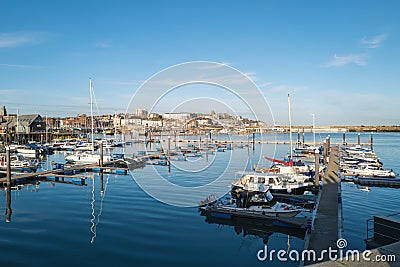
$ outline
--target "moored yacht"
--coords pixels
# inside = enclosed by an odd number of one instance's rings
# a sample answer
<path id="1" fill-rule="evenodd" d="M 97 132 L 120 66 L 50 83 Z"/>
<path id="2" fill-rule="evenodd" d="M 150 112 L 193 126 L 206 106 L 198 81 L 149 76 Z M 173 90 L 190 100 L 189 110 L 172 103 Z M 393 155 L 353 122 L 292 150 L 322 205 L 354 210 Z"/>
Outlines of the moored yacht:
<path id="1" fill-rule="evenodd" d="M 284 175 L 269 173 L 246 172 L 242 173 L 237 173 L 242 175 L 239 180 L 233 183 L 231 187 L 233 193 L 240 190 L 265 192 L 269 190 L 273 193 L 299 194 L 302 195 L 308 187 L 312 186 L 312 182 L 307 181 L 309 177 L 302 175 L 300 178 L 300 175 Z"/>
<path id="2" fill-rule="evenodd" d="M 235 198 L 237 199 L 232 198 L 227 202 L 218 201 L 213 204 L 210 204 L 200 208 L 200 209 L 214 217 L 227 219 L 231 219 L 233 217 L 261 218 L 270 219 L 281 217 L 293 217 L 305 210 L 289 204 L 278 202 L 274 199 L 271 193 L 267 190 L 266 192 L 259 192 L 250 196 L 249 198 L 241 199 Z"/>

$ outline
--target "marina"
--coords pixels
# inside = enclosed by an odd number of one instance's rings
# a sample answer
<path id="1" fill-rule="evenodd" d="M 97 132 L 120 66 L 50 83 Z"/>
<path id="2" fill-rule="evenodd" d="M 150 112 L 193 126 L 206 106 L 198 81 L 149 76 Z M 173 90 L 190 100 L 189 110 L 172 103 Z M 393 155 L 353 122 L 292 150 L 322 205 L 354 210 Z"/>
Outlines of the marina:
<path id="1" fill-rule="evenodd" d="M 228 208 L 212 208 L 203 214 L 208 224 L 220 227 L 224 226 L 223 237 L 217 234 L 218 238 L 230 239 L 233 237 L 228 230 L 232 227 L 239 229 L 243 235 L 243 241 L 247 240 L 247 236 L 253 236 L 257 238 L 248 245 L 253 244 L 249 248 L 253 247 L 253 255 L 259 247 L 257 240 L 258 237 L 262 242 L 275 243 L 284 236 L 289 237 L 291 248 L 320 250 L 329 245 L 335 242 L 340 235 L 347 238 L 355 246 L 361 250 L 366 247 L 363 240 L 366 238 L 366 231 L 361 229 L 357 236 L 352 237 L 348 235 L 348 229 L 345 224 L 362 218 L 346 215 L 348 209 L 353 210 L 353 208 L 347 206 L 349 199 L 348 191 L 351 184 L 345 183 L 340 187 L 339 156 L 339 146 L 333 146 L 327 158 L 329 163 L 321 175 L 323 179 L 322 191 L 316 189 L 321 189 L 318 181 L 315 186 L 314 194 L 310 195 L 297 195 L 285 193 L 273 193 L 273 198 L 286 205 L 292 205 L 302 210 L 300 214 L 292 218 L 285 218 L 285 216 L 276 216 L 276 214 L 271 217 L 264 218 L 261 210 L 258 214 L 256 210 L 249 213 L 239 209 L 231 210 Z M 22 194 L 30 194 L 23 189 L 35 188 L 36 192 L 40 187 L 39 194 L 44 189 L 47 193 L 45 194 L 52 194 L 52 187 L 47 186 L 53 183 L 60 190 L 67 192 L 73 192 L 76 186 L 90 189 L 93 185 L 98 188 L 99 192 L 107 192 L 110 188 L 106 191 L 105 180 L 108 179 L 108 188 L 110 185 L 109 177 L 121 177 L 117 180 L 122 182 L 125 187 L 135 182 L 129 176 L 128 161 L 124 164 L 122 159 L 117 159 L 115 163 L 119 162 L 118 168 L 114 163 L 103 163 L 103 167 L 98 164 L 88 164 L 84 165 L 76 164 L 69 165 L 64 163 L 59 165 L 53 164 L 56 169 L 42 170 L 40 166 L 36 172 L 15 174 L 11 176 L 14 183 L 12 191 L 6 190 L 2 192 L 10 192 L 13 196 L 10 207 L 23 205 L 25 207 L 26 203 L 21 202 L 15 193 Z M 138 174 L 143 175 L 152 175 L 148 168 L 156 168 L 158 172 L 164 173 L 168 175 L 168 165 L 170 168 L 170 179 L 178 179 L 178 183 L 183 185 L 189 183 L 195 185 L 196 175 L 192 175 L 192 178 L 182 176 L 176 164 L 197 165 L 201 162 L 203 162 L 199 165 L 206 164 L 206 155 L 211 162 L 212 157 L 216 157 L 214 164 L 223 166 L 225 157 L 232 153 L 238 153 L 246 157 L 250 154 L 250 159 L 256 159 L 262 144 L 255 144 L 254 149 L 251 145 L 244 148 L 234 148 L 228 152 L 218 152 L 213 155 L 203 151 L 201 155 L 197 161 L 172 161 L 164 166 L 148 166 L 141 164 L 139 168 L 133 170 L 132 175 Z M 167 140 L 146 148 L 145 142 L 128 145 L 108 151 L 116 158 L 122 158 L 123 154 L 133 156 L 135 153 L 137 158 L 142 158 L 144 164 L 147 160 L 166 160 L 168 163 L 168 155 L 179 154 L 178 147 L 174 147 L 170 139 L 170 150 L 168 150 L 168 140 Z M 186 209 L 172 208 L 169 212 L 158 215 L 169 220 L 173 220 L 172 214 L 180 214 L 185 220 L 189 220 L 194 223 L 192 227 L 187 228 L 183 227 L 178 231 L 189 231 L 195 227 L 202 229 L 200 232 L 212 230 L 198 224 L 203 222 L 197 217 L 203 213 L 201 211 L 200 214 L 193 209 Z M 154 203 L 146 194 L 139 193 L 140 189 L 135 189 L 136 195 L 133 199 L 140 198 L 133 202 L 142 201 L 140 202 L 149 203 L 147 207 L 151 209 L 152 205 L 159 208 L 159 204 Z M 57 152 L 56 154 L 47 156 L 47 161 L 61 162 L 66 152 Z M 12 208 L 13 211 L 8 219 L 11 223 L 18 222 L 20 215 L 17 208 Z M 146 209 L 140 208 L 135 205 L 127 209 L 133 211 L 139 209 L 139 213 L 146 217 L 151 216 Z M 279 155 L 285 155 L 287 151 L 288 145 L 277 145 Z M 107 233 L 107 229 L 103 229 L 103 233 L 96 233 L 95 245 L 98 242 L 102 243 L 101 236 Z M 387 158 L 384 153 L 381 158 L 385 165 L 390 166 L 394 169 L 398 168 L 392 163 L 387 163 Z M 318 164 L 323 165 L 324 157 L 324 153 L 322 150 L 318 157 Z M 277 164 L 265 159 L 257 166 L 266 166 L 269 164 Z M 1 178 L 3 186 L 7 186 L 7 177 Z M 344 187 L 344 191 L 339 203 L 338 194 Z M 246 256 L 246 261 L 252 261 L 257 260 L 253 257 Z M 197 239 L 203 242 L 208 239 L 200 238 L 199 234 L 195 235 Z M 364 225 L 369 218 L 357 222 Z M 300 263 L 294 263 L 293 266 L 305 264 L 309 264 L 308 262 Z M 379 150 L 380 144 L 376 141 L 375 149 Z M 371 186 L 371 193 L 374 194 L 376 187 Z M 311 164 L 315 164 L 314 156 L 310 160 Z M 272 173 L 259 173 L 263 175 L 275 175 Z M 244 250 L 239 255 L 249 255 Z M 382 190 L 398 190 L 384 187 Z M 232 179 L 232 184 L 237 181 L 238 177 Z M 130 258 L 132 255 L 125 254 L 124 258 Z M 330 137 L 337 140 L 340 135 Z M 253 164 L 249 162 L 249 168 L 254 168 Z M 118 187 L 120 186 L 113 181 L 112 185 Z M 106 215 L 106 221 L 113 222 Z M 171 263 L 175 262 L 175 258 L 170 258 Z M 157 224 L 157 222 L 150 221 L 146 223 Z M 240 262 L 239 258 L 234 257 L 236 262 Z M 97 195 L 98 200 L 102 199 L 101 195 Z M 190 238 L 193 238 L 194 232 L 191 232 Z M 161 227 L 166 231 L 170 231 L 163 226 Z M 338 222 L 343 221 L 342 227 Z M 144 153 L 137 153 L 140 151 L 147 151 Z M 137 237 L 141 235 L 136 232 Z M 325 237 L 330 235 L 331 239 Z M 134 254 L 135 258 L 140 256 Z M 168 233 L 163 232 L 162 236 Z M 269 187 L 265 184 L 265 189 Z M 172 231 L 176 234 L 176 229 Z M 115 230 L 112 235 L 116 235 Z M 380 178 L 383 179 L 392 179 L 390 178 Z M 127 192 L 122 194 L 126 196 Z M 75 198 L 80 196 L 76 194 Z M 134 242 L 126 240 L 125 242 Z"/>

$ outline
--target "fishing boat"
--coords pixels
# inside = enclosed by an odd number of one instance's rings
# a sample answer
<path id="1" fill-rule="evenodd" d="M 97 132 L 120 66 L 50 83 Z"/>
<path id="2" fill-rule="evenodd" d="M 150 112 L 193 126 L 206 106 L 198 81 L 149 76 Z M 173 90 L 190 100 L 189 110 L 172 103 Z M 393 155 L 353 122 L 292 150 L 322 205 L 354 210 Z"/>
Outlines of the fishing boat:
<path id="1" fill-rule="evenodd" d="M 206 207 L 201 208 L 204 212 L 208 213 L 210 216 L 220 218 L 226 219 L 230 219 L 233 217 L 260 218 L 271 219 L 279 217 L 283 217 L 287 218 L 294 217 L 305 210 L 289 204 L 278 202 L 274 199 L 271 193 L 267 190 L 264 194 L 259 192 L 246 199 L 246 201 L 240 201 L 240 199 L 229 199 L 228 203 L 218 202 L 218 200 L 215 204 L 204 206 Z"/>

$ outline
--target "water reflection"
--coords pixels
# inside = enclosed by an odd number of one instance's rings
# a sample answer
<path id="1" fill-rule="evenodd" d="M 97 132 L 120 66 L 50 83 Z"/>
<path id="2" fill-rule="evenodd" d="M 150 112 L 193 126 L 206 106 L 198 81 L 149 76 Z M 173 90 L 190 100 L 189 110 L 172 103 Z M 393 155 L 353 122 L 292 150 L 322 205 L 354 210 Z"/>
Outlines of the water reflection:
<path id="1" fill-rule="evenodd" d="M 91 201 L 92 213 L 91 226 L 90 231 L 91 231 L 93 235 L 90 241 L 91 244 L 93 244 L 97 235 L 97 227 L 100 222 L 100 218 L 102 214 L 103 210 L 103 202 L 107 189 L 110 176 L 109 174 L 106 174 L 107 178 L 104 186 L 104 176 L 103 172 L 99 172 L 100 180 L 100 196 L 101 194 L 99 211 L 96 217 L 95 210 L 95 177 L 93 174 L 92 181 L 92 203 Z"/>
<path id="2" fill-rule="evenodd" d="M 6 191 L 6 222 L 11 222 L 11 216 L 12 212 L 11 203 L 11 191 L 9 187 L 8 187 Z"/>
<path id="3" fill-rule="evenodd" d="M 201 215 L 205 217 L 205 222 L 212 224 L 216 224 L 220 226 L 225 226 L 232 227 L 237 235 L 243 235 L 243 237 L 250 236 L 258 237 L 262 239 L 264 244 L 267 244 L 271 235 L 275 233 L 280 233 L 288 235 L 288 240 L 290 235 L 304 240 L 305 229 L 297 228 L 279 227 L 274 225 L 272 220 L 258 219 L 254 219 L 234 217 L 230 219 L 215 218 L 201 211 Z"/>

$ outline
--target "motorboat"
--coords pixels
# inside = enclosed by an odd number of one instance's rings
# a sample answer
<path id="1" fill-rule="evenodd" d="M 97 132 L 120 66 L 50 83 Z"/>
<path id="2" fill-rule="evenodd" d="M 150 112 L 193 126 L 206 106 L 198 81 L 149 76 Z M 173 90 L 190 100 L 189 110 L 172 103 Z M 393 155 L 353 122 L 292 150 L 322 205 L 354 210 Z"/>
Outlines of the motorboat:
<path id="1" fill-rule="evenodd" d="M 19 169 L 26 170 L 30 171 L 28 170 L 36 171 L 38 164 L 34 164 L 28 160 L 26 160 L 22 154 L 11 154 L 10 157 L 10 166 L 12 170 L 16 170 L 14 169 L 21 170 Z M 0 169 L 5 170 L 7 166 L 6 157 L 4 153 L 0 155 Z"/>
<path id="2" fill-rule="evenodd" d="M 343 168 L 342 171 L 345 175 L 359 176 L 364 177 L 384 177 L 391 178 L 396 177 L 396 173 L 395 173 L 391 170 L 387 170 L 380 168 L 367 165 L 366 167 L 362 168 L 359 167 L 355 168 Z"/>
<path id="3" fill-rule="evenodd" d="M 27 155 L 35 157 L 40 152 L 35 147 L 26 145 L 11 145 L 10 148 L 11 150 L 16 152 L 20 154 Z"/>
<path id="4" fill-rule="evenodd" d="M 77 151 L 91 151 L 95 150 L 96 147 L 93 148 L 91 143 L 81 141 L 79 142 L 75 145 L 75 146 L 74 150 Z"/>
<path id="5" fill-rule="evenodd" d="M 66 161 L 73 163 L 99 163 L 100 159 L 100 155 L 99 154 L 95 154 L 88 152 L 84 151 L 86 152 L 81 152 L 68 155 L 65 157 Z M 103 162 L 109 162 L 111 159 L 111 157 L 107 155 L 104 155 L 103 158 Z"/>
<path id="6" fill-rule="evenodd" d="M 236 174 L 241 175 L 240 179 L 233 183 L 231 187 L 233 193 L 238 190 L 255 191 L 266 192 L 267 190 L 278 193 L 295 194 L 301 195 L 305 192 L 308 187 L 312 186 L 312 182 L 308 182 L 309 177 L 302 175 L 300 179 L 298 174 L 290 175 L 285 175 L 269 173 L 247 172 L 240 172 Z"/>
<path id="7" fill-rule="evenodd" d="M 208 205 L 200 209 L 214 217 L 229 219 L 233 217 L 262 218 L 271 219 L 279 217 L 288 217 L 286 218 L 294 217 L 305 210 L 289 204 L 278 202 L 274 199 L 271 193 L 267 190 L 266 192 L 258 192 L 246 198 L 231 198 L 228 202 L 218 201 L 214 204 Z"/>

